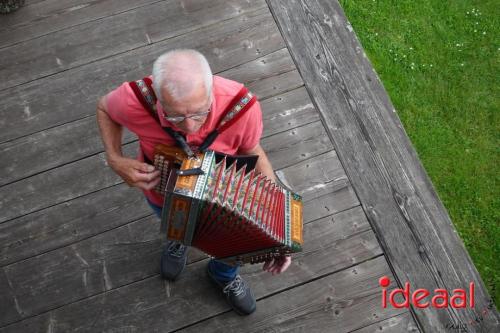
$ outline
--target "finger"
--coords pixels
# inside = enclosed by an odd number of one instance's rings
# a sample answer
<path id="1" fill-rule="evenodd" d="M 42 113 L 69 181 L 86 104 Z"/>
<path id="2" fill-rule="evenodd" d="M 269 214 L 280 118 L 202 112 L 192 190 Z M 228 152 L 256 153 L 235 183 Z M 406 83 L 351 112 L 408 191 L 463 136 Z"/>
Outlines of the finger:
<path id="1" fill-rule="evenodd" d="M 133 173 L 133 178 L 135 181 L 136 182 L 144 182 L 148 183 L 158 178 L 159 178 L 159 172 L 145 173 L 139 172 L 137 171 Z"/>
<path id="2" fill-rule="evenodd" d="M 291 259 L 288 257 L 282 257 L 278 259 L 277 258 L 276 263 L 270 270 L 273 275 L 282 273 L 283 272 L 288 268 L 291 262 Z"/>
<path id="3" fill-rule="evenodd" d="M 147 176 L 146 181 L 150 182 L 160 178 L 160 171 L 156 170 L 150 173 L 142 173 L 142 175 L 146 175 Z"/>
<path id="4" fill-rule="evenodd" d="M 134 167 L 135 169 L 144 173 L 149 173 L 155 171 L 155 167 L 152 165 L 146 163 L 138 162 L 137 160 L 137 164 Z"/>
<path id="5" fill-rule="evenodd" d="M 272 273 L 275 269 L 278 264 L 278 259 L 274 258 L 272 261 L 272 262 L 268 269 L 268 272 Z"/>
<path id="6" fill-rule="evenodd" d="M 149 190 L 153 189 L 160 181 L 160 178 L 158 178 L 150 182 L 146 183 L 145 184 L 144 189 Z"/>
<path id="7" fill-rule="evenodd" d="M 277 273 L 279 274 L 282 273 L 288 269 L 288 268 L 291 264 L 291 259 L 290 257 L 286 257 L 285 260 L 279 269 Z"/>
<path id="8" fill-rule="evenodd" d="M 274 275 L 278 272 L 280 267 L 279 263 L 277 263 L 271 268 L 270 272 Z"/>
<path id="9" fill-rule="evenodd" d="M 270 270 L 269 269 L 272 265 L 274 261 L 274 260 L 271 259 L 271 260 L 266 261 L 263 266 L 263 270 L 266 271 Z"/>
<path id="10" fill-rule="evenodd" d="M 268 270 L 268 272 L 273 274 L 274 275 L 277 271 L 278 267 L 279 269 L 279 264 L 277 260 L 275 259 L 274 263 L 273 264 Z"/>

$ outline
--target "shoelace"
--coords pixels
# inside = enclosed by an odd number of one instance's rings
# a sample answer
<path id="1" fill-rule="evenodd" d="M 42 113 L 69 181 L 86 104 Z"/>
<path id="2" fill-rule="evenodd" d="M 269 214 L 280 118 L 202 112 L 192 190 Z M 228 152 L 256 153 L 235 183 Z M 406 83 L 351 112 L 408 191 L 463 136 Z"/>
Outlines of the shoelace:
<path id="1" fill-rule="evenodd" d="M 244 282 L 238 274 L 235 279 L 233 281 L 223 288 L 223 292 L 226 294 L 233 292 L 235 296 L 238 296 L 245 292 L 245 284 Z"/>
<path id="2" fill-rule="evenodd" d="M 184 255 L 186 248 L 186 247 L 179 243 L 172 243 L 169 247 L 168 249 L 168 253 L 173 256 L 176 257 L 181 257 Z"/>

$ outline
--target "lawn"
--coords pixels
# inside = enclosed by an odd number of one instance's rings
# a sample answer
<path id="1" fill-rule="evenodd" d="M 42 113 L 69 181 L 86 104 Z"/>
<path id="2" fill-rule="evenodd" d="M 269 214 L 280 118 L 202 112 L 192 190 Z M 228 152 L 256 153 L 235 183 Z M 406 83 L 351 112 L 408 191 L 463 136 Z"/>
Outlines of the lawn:
<path id="1" fill-rule="evenodd" d="M 500 136 L 499 69 L 500 51 L 499 30 L 499 6 L 497 1 L 435 0 L 339 0 L 369 58 L 378 73 L 419 156 L 471 257 L 497 306 L 500 300 L 500 201 L 499 176 Z"/>

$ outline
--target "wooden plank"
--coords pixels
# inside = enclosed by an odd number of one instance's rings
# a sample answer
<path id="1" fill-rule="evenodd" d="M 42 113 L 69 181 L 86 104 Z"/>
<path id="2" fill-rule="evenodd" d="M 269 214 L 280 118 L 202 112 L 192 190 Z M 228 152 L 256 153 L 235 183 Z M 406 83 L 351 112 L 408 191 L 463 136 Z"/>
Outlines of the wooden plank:
<path id="1" fill-rule="evenodd" d="M 311 157 L 318 155 L 333 149 L 332 143 L 329 139 L 321 122 L 316 122 L 292 129 L 291 130 L 267 137 L 261 140 L 261 144 L 270 159 L 274 169 L 280 169 L 298 162 L 306 160 Z"/>
<path id="2" fill-rule="evenodd" d="M 295 164 L 291 167 L 276 171 L 276 175 L 279 177 L 280 181 L 295 191 L 300 192 L 304 201 L 309 201 L 345 187 L 348 185 L 348 179 L 335 151 L 332 150 L 326 153 L 310 159 Z"/>
<path id="3" fill-rule="evenodd" d="M 37 3 L 29 6 L 25 6 L 19 10 L 2 18 L 0 22 L 0 48 L 28 40 L 57 31 L 108 16 L 120 13 L 158 1 L 159 0 L 102 0 L 98 1 L 92 0 L 48 0 L 41 3 Z"/>
<path id="4" fill-rule="evenodd" d="M 99 132 L 96 122 L 96 116 L 89 117 L 27 136 L 0 145 L 0 154 L 4 157 L 0 162 L 0 186 L 16 181 L 71 162 L 77 160 L 99 153 L 103 151 L 101 138 Z M 129 143 L 136 140 L 136 136 L 126 130 L 123 139 L 124 144 Z"/>
<path id="5" fill-rule="evenodd" d="M 182 330 L 179 332 L 265 332 L 269 331 L 278 332 L 326 332 L 330 331 L 338 333 L 348 332 L 362 325 L 403 312 L 402 310 L 383 311 L 380 307 L 380 296 L 377 276 L 389 274 L 390 270 L 382 256 L 340 272 L 333 274 L 262 300 L 257 303 L 258 309 L 266 309 L 247 317 L 238 317 L 230 312 L 206 320 Z"/>
<path id="6" fill-rule="evenodd" d="M 223 25 L 215 25 L 133 51 L 76 68 L 17 87 L 0 91 L 1 104 L 0 109 L 0 127 L 4 129 L 0 134 L 0 143 L 95 114 L 96 100 L 123 82 L 137 79 L 149 74 L 155 59 L 168 50 L 178 48 L 195 48 L 206 56 L 214 73 L 219 73 L 233 79 L 231 72 L 222 72 L 228 69 L 252 61 L 262 61 L 259 66 L 264 67 L 260 72 L 267 70 L 274 73 L 280 73 L 278 67 L 288 71 L 293 69 L 289 53 L 282 50 L 284 43 L 274 22 L 266 8 L 225 21 Z M 266 79 L 262 89 L 255 91 L 262 98 L 272 95 L 275 87 L 279 87 L 278 92 L 297 87 L 298 78 L 292 73 L 275 78 Z M 282 56 L 280 61 L 276 61 L 275 51 Z M 247 47 L 241 47 L 242 41 L 247 41 Z M 249 64 L 249 68 L 255 69 L 257 65 Z M 237 70 L 234 79 L 240 77 Z"/>
<path id="7" fill-rule="evenodd" d="M 49 1 L 47 0 L 25 0 L 25 6 L 23 7 L 27 7 L 27 6 L 35 4 L 40 2 Z"/>
<path id="8" fill-rule="evenodd" d="M 152 213 L 141 192 L 124 184 L 121 184 L 82 196 L 70 201 L 56 205 L 5 223 L 0 224 L 0 266 L 3 266 L 91 237 Z"/>
<path id="9" fill-rule="evenodd" d="M 246 87 L 255 83 L 259 86 L 261 81 L 266 79 L 273 78 L 281 74 L 296 70 L 295 66 L 287 48 L 283 48 L 275 52 L 257 58 L 256 60 L 243 63 L 241 65 L 235 66 L 225 71 L 222 76 L 241 82 L 245 82 Z M 297 87 L 304 85 L 299 75 L 295 81 L 298 83 Z M 266 92 L 264 96 L 258 96 L 261 99 L 270 95 Z M 282 89 L 279 91 L 283 92 L 286 90 Z"/>
<path id="10" fill-rule="evenodd" d="M 254 83 L 249 84 L 247 87 L 253 92 L 260 98 L 273 96 L 281 92 L 295 89 L 303 85 L 300 75 L 297 70 L 293 70 L 267 79 L 262 80 L 256 87 Z"/>
<path id="11" fill-rule="evenodd" d="M 118 184 L 121 180 L 106 164 L 104 152 L 84 159 L 64 165 L 22 180 L 0 187 L 0 195 L 7 199 L 0 201 L 0 223 L 74 198 L 102 188 Z M 331 144 L 320 122 L 311 124 L 262 139 L 262 144 L 268 155 L 275 169 L 279 169 L 320 154 L 332 149 Z M 137 141 L 125 146 L 124 155 L 133 156 L 138 146 Z M 51 193 L 51 196 L 40 196 L 39 193 Z M 16 193 L 15 197 L 7 194 Z"/>
<path id="12" fill-rule="evenodd" d="M 320 217 L 326 214 L 330 214 L 343 211 L 350 208 L 359 203 L 355 193 L 350 184 L 346 184 L 345 187 L 338 188 L 332 193 L 315 198 L 310 201 L 305 201 L 310 205 L 308 210 L 304 210 L 304 219 L 315 219 Z"/>
<path id="13" fill-rule="evenodd" d="M 364 54 L 340 6 L 337 1 L 295 1 L 269 0 L 268 3 L 315 104 L 320 112 L 342 162 L 391 264 L 400 285 L 410 281 L 411 287 L 432 290 L 443 288 L 450 292 L 457 288 L 467 288 L 472 280 L 476 285 L 476 308 L 437 310 L 431 307 L 413 310 L 423 330 L 431 332 L 441 330 L 449 323 L 467 323 L 479 316 L 481 311 L 487 307 L 490 298 L 478 273 L 456 232 L 450 219 L 422 166 L 381 84 Z M 481 323 L 471 328 L 471 332 L 496 331 L 500 325 L 500 314 L 496 311 L 489 311 Z M 297 26 L 304 28 L 297 34 Z"/>
<path id="14" fill-rule="evenodd" d="M 65 198 L 63 203 L 11 220 L 0 225 L 0 266 L 1 266 L 81 240 L 147 215 L 150 211 L 140 191 L 128 188 L 123 184 L 100 191 L 96 188 L 87 188 L 89 193 L 75 199 Z M 333 151 L 297 164 L 277 172 L 277 176 L 290 187 L 303 196 L 305 202 L 313 200 L 320 194 L 335 192 L 341 187 L 348 186 L 342 177 L 336 176 L 344 173 Z M 322 210 L 323 216 L 358 205 L 357 200 L 348 193 L 338 193 L 338 198 L 334 200 L 336 209 Z M 320 192 L 312 194 L 317 188 L 318 181 L 328 184 Z M 89 219 L 96 220 L 91 227 L 81 222 Z M 98 179 L 104 170 L 96 170 L 92 172 Z M 307 170 L 309 164 L 316 169 L 322 171 L 317 173 Z M 298 176 L 292 184 L 287 183 L 287 179 Z M 53 178 L 65 178 L 64 173 Z M 307 222 L 308 218 L 307 212 L 305 216 Z M 314 215 L 314 219 L 321 217 Z M 326 164 L 323 168 L 320 164 Z"/>
<path id="15" fill-rule="evenodd" d="M 85 157 L 102 152 L 102 144 L 95 117 L 91 116 L 60 126 L 46 130 L 8 142 L 0 144 L 0 155 L 4 156 L 0 162 L 0 186 L 16 181 Z M 266 126 L 264 136 L 287 130 L 318 119 L 318 114 L 314 109 L 308 98 L 304 88 L 297 91 L 292 91 L 268 100 L 262 100 L 262 106 L 264 115 L 263 120 Z M 126 144 L 136 140 L 136 136 L 126 130 L 122 142 Z M 257 88 L 258 81 L 254 81 Z"/>
<path id="16" fill-rule="evenodd" d="M 0 223 L 21 216 L 49 207 L 98 190 L 107 187 L 122 183 L 121 178 L 117 175 L 107 166 L 104 153 L 100 153 L 91 157 L 68 164 L 62 166 L 40 174 L 4 186 L 0 188 L 0 195 L 3 199 L 0 202 Z M 124 146 L 124 156 L 134 156 L 138 147 L 137 142 L 129 145 Z"/>
<path id="17" fill-rule="evenodd" d="M 0 154 L 4 157 L 0 162 L 0 186 L 16 181 L 61 165 L 99 153 L 103 150 L 100 136 L 95 117 L 95 115 L 72 122 L 4 143 L 0 145 Z M 318 114 L 314 109 L 308 98 L 304 88 L 277 96 L 268 101 L 264 99 L 262 105 L 266 129 L 262 135 L 266 136 L 290 129 L 319 119 Z M 123 139 L 124 144 L 137 140 L 135 135 L 126 130 Z M 254 86 L 258 87 L 258 81 L 254 80 Z"/>
<path id="18" fill-rule="evenodd" d="M 144 246 L 141 256 L 136 256 L 134 245 L 124 245 L 123 254 L 113 251 L 115 258 L 103 257 L 112 245 L 105 241 L 89 240 L 55 252 L 74 269 L 60 271 L 57 266 L 61 261 L 54 261 L 53 253 L 44 255 L 3 268 L 7 282 L 0 286 L 0 291 L 13 290 L 18 306 L 10 310 L 19 310 L 18 317 L 25 318 L 68 303 L 97 292 L 117 287 L 130 277 L 137 281 L 140 273 L 143 280 L 115 289 L 28 319 L 1 329 L 0 332 L 16 331 L 21 326 L 30 332 L 41 322 L 51 322 L 60 330 L 75 330 L 84 328 L 95 331 L 141 322 L 144 315 L 149 317 L 141 325 L 152 325 L 163 330 L 179 328 L 187 323 L 229 310 L 227 305 L 205 276 L 206 260 L 188 265 L 182 276 L 174 284 L 161 281 L 157 275 L 151 276 L 153 270 L 158 270 L 157 244 L 151 242 Z M 327 274 L 380 255 L 381 251 L 362 211 L 359 208 L 335 217 L 316 221 L 305 225 L 304 237 L 306 241 L 303 252 L 296 256 L 296 264 L 290 267 L 289 272 L 276 279 L 262 271 L 257 265 L 245 268 L 245 272 L 258 298 L 286 289 L 307 280 Z M 123 229 L 123 237 L 117 237 L 118 229 L 109 233 L 116 233 L 115 237 L 104 236 L 114 244 L 119 243 L 122 238 L 132 237 L 133 233 Z M 35 274 L 26 272 L 30 267 L 27 262 L 35 261 L 45 264 L 36 267 Z M 3 314 L 1 318 L 4 325 L 16 319 L 14 315 Z M 152 267 L 134 270 L 138 259 Z M 153 327 L 144 327 L 144 331 L 152 331 Z M 150 277 L 142 272 L 148 269 Z"/>
<path id="19" fill-rule="evenodd" d="M 354 331 L 351 332 L 356 333 L 390 333 L 413 332 L 420 332 L 420 331 L 415 324 L 414 320 L 410 312 L 405 312 L 405 313 L 389 318 Z"/>
<path id="20" fill-rule="evenodd" d="M 196 30 L 202 29 L 219 22 L 261 9 L 265 6 L 265 2 L 261 0 L 249 2 L 242 0 L 213 0 L 208 7 L 203 0 L 194 0 L 186 4 L 179 0 L 174 1 L 154 3 L 135 10 L 112 16 L 99 20 L 99 24 L 90 22 L 34 39 L 1 49 L 0 54 L 0 76 L 4 78 L 0 83 L 0 90 L 27 82 L 81 65 L 141 47 Z"/>
<path id="21" fill-rule="evenodd" d="M 302 87 L 302 88 L 290 91 L 286 93 L 277 95 L 271 98 L 261 101 L 261 107 L 263 111 L 264 136 L 272 135 L 281 132 L 297 127 L 301 125 L 314 122 L 319 120 L 319 114 L 315 109 L 307 93 L 306 89 Z"/>
<path id="22" fill-rule="evenodd" d="M 128 223 L 152 213 L 150 207 L 146 205 L 142 193 L 136 189 L 130 188 L 123 183 L 100 191 L 94 192 L 7 222 L 0 225 L 0 266 L 6 265 L 68 245 L 91 237 Z M 351 191 L 337 191 L 325 195 L 322 201 L 326 201 L 329 209 L 317 209 L 316 201 L 305 201 L 304 210 L 304 223 L 359 205 L 358 201 Z M 295 182 L 297 192 L 304 195 L 307 188 L 307 183 Z M 296 173 L 295 168 L 292 166 L 280 172 L 280 177 L 285 177 L 291 173 Z"/>
<path id="23" fill-rule="evenodd" d="M 149 216 L 75 244 L 7 266 L 3 267 L 3 272 L 8 282 L 0 286 L 0 290 L 7 290 L 7 286 L 11 286 L 12 298 L 4 300 L 18 304 L 12 309 L 24 318 L 70 302 L 125 285 L 144 278 L 158 274 L 160 255 L 164 245 L 163 238 L 159 233 L 159 221 L 157 216 Z M 199 251 L 191 250 L 188 263 L 196 262 L 207 257 Z M 8 323 L 2 321 L 0 325 Z M 151 209 L 147 209 L 151 215 Z"/>
<path id="24" fill-rule="evenodd" d="M 89 239 L 3 268 L 7 282 L 0 286 L 0 290 L 6 289 L 10 285 L 14 291 L 14 298 L 24 317 L 29 316 L 84 298 L 109 290 L 158 274 L 159 260 L 162 246 L 161 237 L 158 233 L 158 219 L 154 217 L 147 217 Z M 318 220 L 312 223 L 321 223 L 322 227 L 317 230 L 309 230 L 304 234 L 310 238 L 323 242 L 314 246 L 331 246 L 332 242 L 348 238 L 357 233 L 362 233 L 371 229 L 360 208 L 352 210 Z M 195 262 L 207 257 L 197 251 L 191 251 L 188 263 Z M 318 236 L 325 232 L 331 237 L 327 239 Z M 329 232 L 324 230 L 328 228 L 335 228 Z M 306 225 L 311 221 L 305 221 Z"/>

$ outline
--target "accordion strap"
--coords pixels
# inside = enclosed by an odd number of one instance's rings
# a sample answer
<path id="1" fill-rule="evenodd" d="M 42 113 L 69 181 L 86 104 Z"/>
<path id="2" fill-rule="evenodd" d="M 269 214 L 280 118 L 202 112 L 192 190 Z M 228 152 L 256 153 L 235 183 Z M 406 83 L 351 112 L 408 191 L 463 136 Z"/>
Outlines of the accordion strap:
<path id="1" fill-rule="evenodd" d="M 222 116 L 215 129 L 203 141 L 198 150 L 202 152 L 206 151 L 219 135 L 233 124 L 249 110 L 256 101 L 256 98 L 247 88 L 243 87 L 234 98 L 233 98 L 224 111 Z M 188 145 L 184 136 L 179 132 L 174 130 L 170 127 L 165 127 L 161 125 L 156 106 L 157 98 L 152 87 L 152 80 L 147 77 L 140 80 L 132 81 L 129 84 L 137 98 L 142 105 L 164 130 L 168 134 L 173 138 L 178 146 L 184 150 L 189 157 L 193 157 L 194 153 Z"/>

